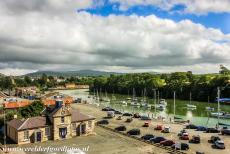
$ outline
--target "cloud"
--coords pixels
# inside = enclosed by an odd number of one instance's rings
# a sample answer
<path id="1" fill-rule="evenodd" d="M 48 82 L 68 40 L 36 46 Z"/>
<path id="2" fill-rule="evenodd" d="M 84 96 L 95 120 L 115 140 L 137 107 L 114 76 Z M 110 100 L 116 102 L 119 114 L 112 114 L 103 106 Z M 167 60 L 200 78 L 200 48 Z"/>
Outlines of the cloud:
<path id="1" fill-rule="evenodd" d="M 211 12 L 216 13 L 230 12 L 230 1 L 228 0 L 166 0 L 168 1 L 164 0 L 110 0 L 111 3 L 119 3 L 120 5 L 120 10 L 126 10 L 131 7 L 141 5 L 147 6 L 150 5 L 156 6 L 164 10 L 169 11 L 175 7 L 176 6 L 181 5 L 185 6 L 185 9 L 181 12 L 186 13 L 197 14 L 199 15 L 206 14 Z"/>
<path id="2" fill-rule="evenodd" d="M 126 70 L 132 70 L 132 71 L 157 69 L 168 70 L 173 70 L 179 67 L 189 68 L 194 65 L 216 67 L 221 63 L 229 65 L 230 42 L 230 35 L 223 34 L 219 29 L 207 28 L 199 24 L 196 24 L 189 20 L 184 20 L 177 22 L 167 19 L 162 19 L 153 15 L 144 17 L 135 15 L 128 16 L 118 15 L 110 15 L 105 17 L 91 14 L 83 11 L 66 11 L 75 8 L 92 7 L 93 3 L 76 4 L 72 5 L 57 4 L 53 5 L 43 1 L 31 1 L 31 4 L 25 4 L 9 3 L 5 1 L 0 2 L 1 17 L 0 28 L 0 71 L 5 72 L 8 68 L 10 73 L 15 68 L 15 74 L 19 74 L 20 70 L 24 72 L 39 70 L 68 70 L 85 69 Z M 7 10 L 2 8 L 8 5 Z M 23 1 L 19 3 L 27 3 Z M 50 8 L 49 10 L 43 8 Z"/>

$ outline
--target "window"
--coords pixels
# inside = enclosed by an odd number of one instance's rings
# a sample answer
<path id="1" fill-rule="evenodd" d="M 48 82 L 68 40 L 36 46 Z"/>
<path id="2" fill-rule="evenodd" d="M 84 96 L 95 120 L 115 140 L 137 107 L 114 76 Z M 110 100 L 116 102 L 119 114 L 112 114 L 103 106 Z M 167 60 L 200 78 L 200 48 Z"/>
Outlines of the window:
<path id="1" fill-rule="evenodd" d="M 88 121 L 88 127 L 91 128 L 92 128 L 92 121 Z"/>
<path id="2" fill-rule="evenodd" d="M 73 123 L 72 126 L 73 129 L 76 129 L 76 123 Z"/>
<path id="3" fill-rule="evenodd" d="M 61 117 L 61 123 L 64 123 L 65 121 L 64 117 Z"/>
<path id="4" fill-rule="evenodd" d="M 45 130 L 45 134 L 46 136 L 50 136 L 50 127 L 46 127 Z"/>
<path id="5" fill-rule="evenodd" d="M 28 140 L 29 138 L 29 131 L 24 131 L 24 140 Z"/>

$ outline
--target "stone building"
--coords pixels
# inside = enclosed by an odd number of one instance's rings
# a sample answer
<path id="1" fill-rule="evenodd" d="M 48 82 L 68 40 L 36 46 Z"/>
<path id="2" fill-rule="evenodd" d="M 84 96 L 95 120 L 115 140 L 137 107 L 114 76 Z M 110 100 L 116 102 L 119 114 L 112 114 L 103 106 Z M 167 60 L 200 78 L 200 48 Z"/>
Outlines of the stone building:
<path id="1" fill-rule="evenodd" d="M 7 136 L 17 144 L 22 144 L 42 142 L 49 140 L 61 140 L 71 138 L 77 136 L 89 134 L 93 133 L 95 124 L 95 118 L 81 113 L 77 110 L 73 110 L 69 105 L 64 105 L 61 101 L 57 101 L 55 106 L 51 106 L 47 107 L 42 111 L 41 116 L 34 117 L 25 119 L 26 120 L 14 119 L 7 123 Z"/>

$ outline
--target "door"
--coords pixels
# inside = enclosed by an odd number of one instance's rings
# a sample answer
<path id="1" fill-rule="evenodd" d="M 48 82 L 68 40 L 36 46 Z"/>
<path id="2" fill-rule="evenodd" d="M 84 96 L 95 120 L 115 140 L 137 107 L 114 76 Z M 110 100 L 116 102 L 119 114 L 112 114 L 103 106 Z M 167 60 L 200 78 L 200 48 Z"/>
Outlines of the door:
<path id="1" fill-rule="evenodd" d="M 86 124 L 82 124 L 81 127 L 81 134 L 85 134 L 86 132 Z"/>
<path id="2" fill-rule="evenodd" d="M 80 136 L 81 134 L 81 125 L 78 125 L 77 129 L 76 127 L 76 132 L 77 136 Z"/>
<path id="3" fill-rule="evenodd" d="M 41 132 L 36 132 L 36 142 L 41 142 L 42 136 Z"/>
<path id="4" fill-rule="evenodd" d="M 65 137 L 66 139 L 67 132 L 67 128 L 66 127 L 64 128 L 59 128 L 59 134 L 60 138 L 64 139 Z"/>

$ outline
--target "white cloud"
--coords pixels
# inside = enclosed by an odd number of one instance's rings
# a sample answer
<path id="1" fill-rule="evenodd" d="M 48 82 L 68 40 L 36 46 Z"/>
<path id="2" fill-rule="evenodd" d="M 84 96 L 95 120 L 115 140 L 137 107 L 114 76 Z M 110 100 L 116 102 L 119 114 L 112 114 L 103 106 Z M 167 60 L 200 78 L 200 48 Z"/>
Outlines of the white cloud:
<path id="1" fill-rule="evenodd" d="M 10 6 L 5 10 L 1 9 L 6 4 L 1 1 L 0 3 L 1 17 L 0 28 L 0 72 L 5 72 L 8 68 L 10 73 L 12 69 L 16 69 L 15 74 L 19 74 L 27 71 L 40 70 L 65 70 L 88 69 L 123 70 L 132 71 L 157 69 L 168 70 L 177 70 L 178 67 L 189 68 L 194 65 L 204 66 L 208 65 L 210 69 L 220 65 L 218 63 L 229 64 L 230 43 L 230 35 L 223 34 L 219 29 L 207 28 L 199 24 L 196 24 L 189 20 L 184 20 L 178 23 L 168 19 L 162 19 L 153 15 L 145 17 L 134 15 L 128 16 L 116 15 L 112 15 L 105 17 L 94 15 L 84 12 L 74 12 L 70 11 L 66 13 L 57 12 L 56 14 L 39 9 L 30 11 L 30 8 L 26 11 L 19 13 Z M 197 69 L 198 72 L 203 70 Z M 40 8 L 44 8 L 43 4 Z"/>
<path id="2" fill-rule="evenodd" d="M 110 2 L 115 3 L 119 3 L 120 5 L 120 10 L 126 10 L 131 7 L 133 6 L 142 5 L 146 6 L 149 5 L 153 5 L 158 7 L 164 10 L 168 10 L 167 11 L 171 10 L 174 6 L 179 5 L 184 5 L 185 7 L 184 13 L 201 14 L 206 14 L 210 12 L 219 13 L 226 12 L 230 12 L 230 1 L 228 0 L 110 0 Z"/>

